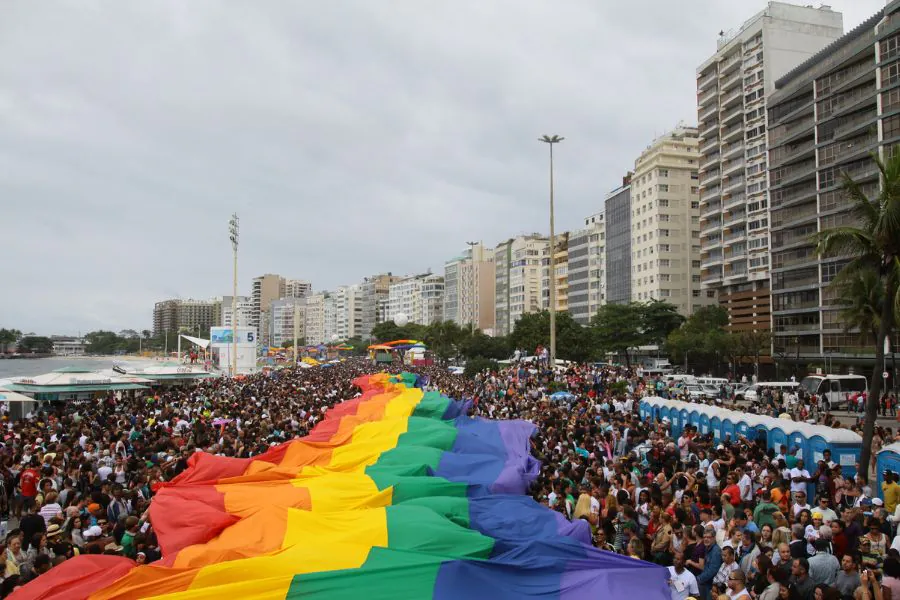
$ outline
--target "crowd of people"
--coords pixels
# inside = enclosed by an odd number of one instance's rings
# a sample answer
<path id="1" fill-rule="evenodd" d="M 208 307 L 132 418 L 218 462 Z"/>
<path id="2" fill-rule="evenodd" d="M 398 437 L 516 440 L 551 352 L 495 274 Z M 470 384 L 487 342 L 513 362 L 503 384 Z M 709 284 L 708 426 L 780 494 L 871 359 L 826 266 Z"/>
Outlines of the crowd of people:
<path id="1" fill-rule="evenodd" d="M 544 361 L 518 360 L 507 367 L 468 378 L 439 367 L 416 367 L 427 387 L 461 400 L 473 400 L 473 413 L 497 419 L 525 419 L 537 425 L 531 451 L 543 464 L 532 491 L 535 499 L 568 518 L 588 521 L 596 547 L 667 566 L 673 598 L 833 599 L 839 598 L 900 600 L 900 540 L 894 537 L 895 511 L 900 503 L 900 475 L 886 474 L 882 501 L 862 478 L 849 476 L 827 456 L 808 468 L 792 448 L 768 449 L 758 440 L 739 439 L 718 443 L 690 428 L 674 440 L 666 422 L 643 422 L 637 413 L 640 397 L 657 393 L 657 381 L 622 367 L 575 365 L 551 372 Z M 236 458 L 257 455 L 275 444 L 306 435 L 333 405 L 360 393 L 351 383 L 354 377 L 386 369 L 363 359 L 351 359 L 327 368 L 285 369 L 238 379 L 218 378 L 195 385 L 123 397 L 112 394 L 92 402 L 52 406 L 23 420 L 4 420 L 0 452 L 0 509 L 6 522 L 1 597 L 79 553 L 105 553 L 125 555 L 140 563 L 152 563 L 161 556 L 148 511 L 156 483 L 169 480 L 187 468 L 187 458 L 197 450 Z"/>

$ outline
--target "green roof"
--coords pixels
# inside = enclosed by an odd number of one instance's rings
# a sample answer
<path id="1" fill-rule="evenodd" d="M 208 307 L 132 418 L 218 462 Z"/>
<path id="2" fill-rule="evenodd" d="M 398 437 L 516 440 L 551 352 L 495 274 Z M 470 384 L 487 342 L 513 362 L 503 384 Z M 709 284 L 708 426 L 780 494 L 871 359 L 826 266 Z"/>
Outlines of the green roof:
<path id="1" fill-rule="evenodd" d="M 38 385 L 14 383 L 4 387 L 11 391 L 30 393 L 67 393 L 78 392 L 113 391 L 144 390 L 149 389 L 147 386 L 131 383 L 104 384 L 90 385 Z"/>
<path id="2" fill-rule="evenodd" d="M 55 370 L 52 372 L 59 373 L 88 373 L 93 371 L 81 366 L 70 366 L 68 367 L 63 367 Z"/>

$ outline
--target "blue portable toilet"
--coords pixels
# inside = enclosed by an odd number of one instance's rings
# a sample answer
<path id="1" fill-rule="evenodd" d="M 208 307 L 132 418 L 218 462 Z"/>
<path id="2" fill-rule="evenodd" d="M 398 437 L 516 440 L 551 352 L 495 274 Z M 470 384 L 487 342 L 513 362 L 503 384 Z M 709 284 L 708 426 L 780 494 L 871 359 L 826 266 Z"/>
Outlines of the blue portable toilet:
<path id="1" fill-rule="evenodd" d="M 877 478 L 876 483 L 877 495 L 883 499 L 883 494 L 881 486 L 883 482 L 883 473 L 887 470 L 895 472 L 900 472 L 900 443 L 893 443 L 883 448 L 877 455 L 876 460 Z"/>
<path id="2" fill-rule="evenodd" d="M 832 453 L 832 461 L 840 466 L 843 475 L 853 477 L 856 472 L 856 465 L 859 461 L 862 445 L 862 439 L 860 435 L 847 429 L 835 429 L 823 427 L 816 427 L 817 432 L 823 439 Z"/>
<path id="3" fill-rule="evenodd" d="M 682 408 L 680 412 L 680 416 L 681 428 L 683 429 L 687 426 L 691 424 L 690 415 L 690 411 L 686 408 Z"/>
<path id="4" fill-rule="evenodd" d="M 710 426 L 712 430 L 715 441 L 720 441 L 723 439 L 722 432 L 722 418 L 720 414 L 716 414 L 711 417 L 710 422 Z"/>
<path id="5" fill-rule="evenodd" d="M 735 442 L 737 438 L 736 435 L 736 429 L 734 421 L 729 417 L 723 417 L 722 422 L 722 441 L 728 440 L 731 442 Z"/>
<path id="6" fill-rule="evenodd" d="M 690 412 L 689 421 L 691 425 L 699 430 L 700 426 L 700 420 L 701 416 L 698 410 L 694 410 Z"/>
<path id="7" fill-rule="evenodd" d="M 699 430 L 701 435 L 705 435 L 709 433 L 711 428 L 710 419 L 709 415 L 705 413 L 701 413 L 699 419 Z"/>
<path id="8" fill-rule="evenodd" d="M 652 414 L 652 410 L 648 401 L 644 400 L 639 403 L 639 414 L 642 421 L 648 419 Z"/>
<path id="9" fill-rule="evenodd" d="M 774 449 L 777 454 L 780 450 L 780 446 L 788 446 L 788 437 L 783 428 L 779 426 L 769 427 L 769 448 Z"/>
<path id="10" fill-rule="evenodd" d="M 670 410 L 668 406 L 663 405 L 658 408 L 657 416 L 658 420 L 663 421 L 661 420 L 667 419 L 671 421 Z"/>
<path id="11" fill-rule="evenodd" d="M 736 428 L 736 432 L 738 436 L 744 436 L 752 440 L 750 433 L 751 427 L 746 421 L 742 420 L 737 423 Z"/>
<path id="12" fill-rule="evenodd" d="M 805 464 L 809 464 L 809 460 L 810 456 L 808 446 L 808 441 L 805 435 L 800 430 L 794 429 L 788 436 L 788 444 L 789 450 L 795 447 L 798 449 L 796 455 L 798 459 L 803 459 Z"/>
<path id="13" fill-rule="evenodd" d="M 817 433 L 808 439 L 808 445 L 810 454 L 810 458 L 806 461 L 808 465 L 808 470 L 816 469 L 819 461 L 824 459 L 824 452 L 829 446 L 828 442 L 823 437 Z"/>

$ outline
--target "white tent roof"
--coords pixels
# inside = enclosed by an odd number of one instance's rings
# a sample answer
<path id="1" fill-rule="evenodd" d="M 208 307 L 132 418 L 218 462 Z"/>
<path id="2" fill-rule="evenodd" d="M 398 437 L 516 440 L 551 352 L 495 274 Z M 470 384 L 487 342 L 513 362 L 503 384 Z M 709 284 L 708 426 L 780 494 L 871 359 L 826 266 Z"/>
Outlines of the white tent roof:
<path id="1" fill-rule="evenodd" d="M 208 347 L 210 343 L 210 340 L 190 336 L 182 334 L 181 338 L 182 337 L 204 349 Z"/>
<path id="2" fill-rule="evenodd" d="M 736 424 L 743 422 L 755 427 L 761 425 L 771 429 L 779 429 L 788 435 L 799 432 L 808 439 L 817 435 L 830 442 L 845 443 L 862 443 L 862 438 L 858 434 L 848 429 L 837 429 L 820 425 L 815 425 L 771 417 L 735 411 L 708 405 L 665 399 L 658 397 L 648 397 L 641 400 L 653 406 L 661 406 L 705 414 L 711 418 L 716 417 L 729 420 Z"/>
<path id="3" fill-rule="evenodd" d="M 0 388 L 0 401 L 5 402 L 35 402 L 34 399 L 24 395 L 16 392 L 10 391 Z"/>
<path id="4" fill-rule="evenodd" d="M 13 383 L 43 386 L 86 385 L 108 385 L 134 383 L 141 384 L 152 382 L 149 380 L 132 376 L 123 376 L 112 372 L 86 371 L 77 371 L 65 369 L 41 375 L 28 377 L 19 377 L 12 379 Z"/>

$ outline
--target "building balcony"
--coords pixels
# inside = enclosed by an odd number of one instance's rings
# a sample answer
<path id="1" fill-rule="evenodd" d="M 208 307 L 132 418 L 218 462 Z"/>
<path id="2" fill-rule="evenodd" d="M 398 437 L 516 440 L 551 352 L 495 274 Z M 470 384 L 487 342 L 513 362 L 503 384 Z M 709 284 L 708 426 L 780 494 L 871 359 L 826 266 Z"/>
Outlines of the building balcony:
<path id="1" fill-rule="evenodd" d="M 706 139 L 717 132 L 719 127 L 718 118 L 712 118 L 708 121 L 701 122 L 699 130 L 699 134 L 701 139 Z"/>
<path id="2" fill-rule="evenodd" d="M 717 88 L 713 88 L 705 91 L 698 94 L 698 100 L 697 98 L 698 105 L 701 109 L 707 106 L 711 102 L 715 102 L 719 93 Z"/>
<path id="3" fill-rule="evenodd" d="M 723 237 L 725 243 L 731 243 L 738 240 L 746 240 L 747 234 L 746 230 L 742 229 L 725 234 Z"/>
<path id="4" fill-rule="evenodd" d="M 713 83 L 717 82 L 718 78 L 718 74 L 714 71 L 698 78 L 697 84 L 698 92 L 701 92 L 707 89 Z"/>
<path id="5" fill-rule="evenodd" d="M 722 207 L 721 203 L 718 201 L 713 202 L 701 202 L 701 209 L 700 219 L 709 219 L 720 214 Z"/>
<path id="6" fill-rule="evenodd" d="M 742 210 L 739 212 L 731 213 L 727 213 L 723 220 L 723 224 L 726 228 L 730 228 L 739 223 L 743 223 L 746 219 L 746 213 Z"/>
<path id="7" fill-rule="evenodd" d="M 737 52 L 719 63 L 719 75 L 720 79 L 725 77 L 734 69 L 741 65 L 743 58 L 741 51 L 737 51 Z"/>
<path id="8" fill-rule="evenodd" d="M 701 245 L 704 251 L 713 250 L 717 248 L 721 248 L 722 244 L 722 240 L 721 236 L 715 234 L 711 237 L 701 238 Z"/>
<path id="9" fill-rule="evenodd" d="M 719 90 L 722 92 L 726 92 L 731 89 L 735 86 L 739 86 L 738 89 L 742 91 L 743 86 L 741 85 L 742 81 L 742 74 L 740 70 L 738 70 L 732 75 L 720 83 Z"/>
<path id="10" fill-rule="evenodd" d="M 743 175 L 738 175 L 724 180 L 723 185 L 723 193 L 727 194 L 727 193 L 742 189 L 745 184 L 745 181 Z"/>
<path id="11" fill-rule="evenodd" d="M 783 145 L 770 152 L 770 159 L 769 169 L 773 169 L 794 162 L 803 160 L 811 157 L 815 147 L 815 140 L 811 137 L 808 141 L 793 145 Z"/>
<path id="12" fill-rule="evenodd" d="M 708 121 L 713 115 L 717 114 L 719 110 L 718 103 L 714 102 L 709 104 L 708 106 L 698 107 L 698 121 Z"/>
<path id="13" fill-rule="evenodd" d="M 739 87 L 738 87 L 727 93 L 723 93 L 721 98 L 720 105 L 721 111 L 724 112 L 730 111 L 734 107 L 738 107 L 743 108 L 742 104 L 743 96 L 743 90 Z"/>
<path id="14" fill-rule="evenodd" d="M 742 123 L 743 121 L 744 108 L 740 104 L 737 107 L 727 112 L 723 111 L 723 116 L 720 121 L 721 121 L 723 127 L 739 122 Z"/>
<path id="15" fill-rule="evenodd" d="M 701 173 L 717 167 L 720 161 L 720 155 L 717 151 L 707 156 L 702 156 L 700 164 L 699 169 Z"/>
<path id="16" fill-rule="evenodd" d="M 700 153 L 703 155 L 707 155 L 711 153 L 718 148 L 720 142 L 717 135 L 708 139 L 704 139 L 700 148 Z"/>
<path id="17" fill-rule="evenodd" d="M 717 185 L 715 187 L 708 189 L 701 190 L 700 196 L 702 201 L 706 201 L 710 202 L 717 199 L 721 199 L 721 187 Z"/>
<path id="18" fill-rule="evenodd" d="M 734 194 L 724 200 L 723 205 L 724 210 L 728 211 L 728 210 L 743 206 L 746 202 L 746 197 L 743 192 L 742 193 Z"/>
<path id="19" fill-rule="evenodd" d="M 738 156 L 743 156 L 744 147 L 745 147 L 742 141 L 738 141 L 727 145 L 724 145 L 721 150 L 722 154 L 722 159 L 725 160 L 731 159 Z"/>
<path id="20" fill-rule="evenodd" d="M 701 274 L 701 282 L 708 284 L 717 283 L 722 281 L 722 274 L 720 270 L 718 271 L 714 271 L 707 273 Z"/>
<path id="21" fill-rule="evenodd" d="M 708 269 L 718 265 L 722 265 L 724 257 L 719 250 L 718 254 L 709 256 L 701 260 L 701 269 Z"/>
<path id="22" fill-rule="evenodd" d="M 740 121 L 722 130 L 721 135 L 721 141 L 723 144 L 732 142 L 743 139 L 744 131 L 743 122 Z"/>
<path id="23" fill-rule="evenodd" d="M 734 159 L 727 162 L 722 165 L 722 175 L 727 177 L 743 169 L 745 165 L 743 158 L 737 158 L 739 159 Z"/>
<path id="24" fill-rule="evenodd" d="M 725 281 L 737 278 L 742 278 L 747 276 L 748 272 L 746 265 L 742 266 L 737 266 L 741 263 L 733 263 L 731 269 L 727 268 L 727 264 L 723 276 Z"/>
<path id="25" fill-rule="evenodd" d="M 707 171 L 703 176 L 700 177 L 700 184 L 707 187 L 711 184 L 720 179 L 720 171 L 718 170 Z"/>

